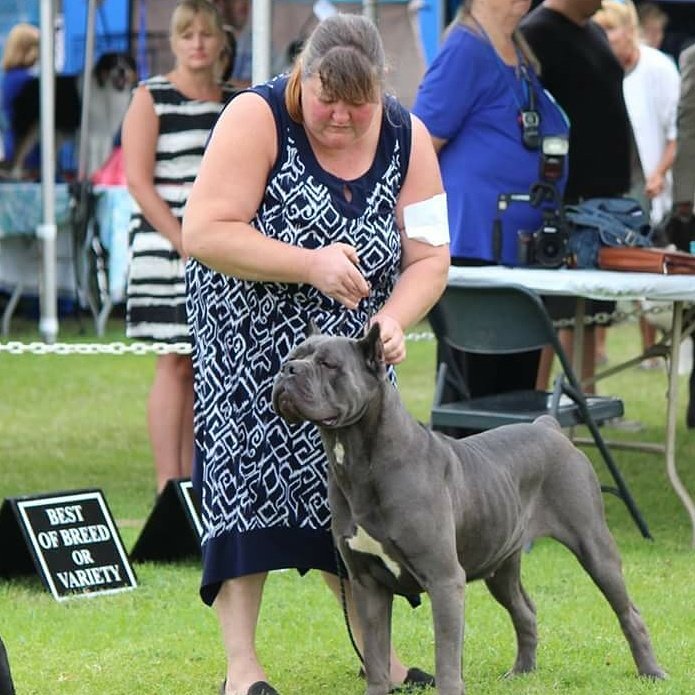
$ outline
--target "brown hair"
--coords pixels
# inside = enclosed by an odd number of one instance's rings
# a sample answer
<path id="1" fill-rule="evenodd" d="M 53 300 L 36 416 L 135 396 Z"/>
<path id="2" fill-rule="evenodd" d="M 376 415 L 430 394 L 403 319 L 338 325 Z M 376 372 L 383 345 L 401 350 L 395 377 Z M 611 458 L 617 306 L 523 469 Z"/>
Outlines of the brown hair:
<path id="1" fill-rule="evenodd" d="M 39 29 L 35 26 L 27 23 L 21 23 L 14 26 L 10 31 L 7 37 L 4 49 L 2 61 L 2 69 L 6 70 L 21 67 L 30 67 L 34 65 L 38 58 L 38 52 L 40 33 Z"/>
<path id="2" fill-rule="evenodd" d="M 642 25 L 648 21 L 654 21 L 660 23 L 664 27 L 669 23 L 669 17 L 657 4 L 650 2 L 642 2 L 636 9 L 640 25 Z"/>
<path id="3" fill-rule="evenodd" d="M 336 14 L 320 22 L 312 33 L 295 62 L 289 78 L 285 94 L 285 102 L 291 118 L 299 123 L 303 122 L 301 103 L 301 85 L 304 80 L 316 76 L 320 77 L 322 93 L 328 100 L 341 100 L 353 104 L 376 103 L 382 98 L 386 71 L 385 54 L 381 38 L 375 25 L 364 16 L 353 14 Z"/>

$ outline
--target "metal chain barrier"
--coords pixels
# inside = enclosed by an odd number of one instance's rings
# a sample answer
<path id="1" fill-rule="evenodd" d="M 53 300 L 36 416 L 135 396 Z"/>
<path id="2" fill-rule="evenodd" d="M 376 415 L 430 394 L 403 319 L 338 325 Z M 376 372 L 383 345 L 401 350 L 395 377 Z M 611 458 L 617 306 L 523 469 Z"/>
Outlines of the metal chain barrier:
<path id="1" fill-rule="evenodd" d="M 583 323 L 586 326 L 595 324 L 604 325 L 609 322 L 616 324 L 630 319 L 639 317 L 641 315 L 658 314 L 671 311 L 672 307 L 670 301 L 663 304 L 655 304 L 645 308 L 641 305 L 636 305 L 631 309 L 627 311 L 616 308 L 612 313 L 604 312 L 599 312 L 595 314 L 585 316 Z M 573 327 L 576 324 L 574 318 L 553 320 L 553 325 L 556 329 Z"/>
<path id="2" fill-rule="evenodd" d="M 188 354 L 192 352 L 192 346 L 187 343 L 159 343 L 155 342 L 149 343 L 140 342 L 130 343 L 119 342 L 105 343 L 58 343 L 50 344 L 42 342 L 23 343 L 18 341 L 9 341 L 5 343 L 0 343 L 0 353 L 5 352 L 14 355 L 28 353 L 39 355 L 53 354 L 58 355 L 78 354 L 83 355 L 120 355 L 131 354 L 138 355 L 155 354 L 159 355 L 168 354 Z"/>
<path id="3" fill-rule="evenodd" d="M 73 354 L 86 355 L 139 355 L 190 354 L 192 350 L 191 344 L 185 343 L 138 342 L 128 343 L 122 342 L 100 343 L 57 343 L 51 344 L 37 341 L 26 343 L 19 341 L 9 341 L 4 343 L 0 342 L 0 353 L 15 355 L 28 353 L 38 355 L 69 355 Z M 646 309 L 638 305 L 627 311 L 617 309 L 613 313 L 601 312 L 584 318 L 584 325 L 604 324 L 610 321 L 617 323 L 642 315 L 663 313 L 671 310 L 671 304 L 667 302 L 662 305 L 656 304 Z M 406 334 L 406 340 L 410 342 L 428 341 L 435 340 L 432 332 L 420 332 Z M 573 327 L 575 323 L 573 318 L 559 320 L 552 322 L 556 329 Z"/>

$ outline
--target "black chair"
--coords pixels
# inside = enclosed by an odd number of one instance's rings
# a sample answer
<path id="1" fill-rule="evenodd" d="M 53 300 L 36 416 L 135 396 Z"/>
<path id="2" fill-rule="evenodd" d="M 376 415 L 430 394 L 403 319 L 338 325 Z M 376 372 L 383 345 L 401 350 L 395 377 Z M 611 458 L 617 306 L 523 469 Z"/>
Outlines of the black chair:
<path id="1" fill-rule="evenodd" d="M 623 415 L 623 403 L 619 398 L 585 395 L 560 344 L 550 318 L 540 298 L 535 292 L 520 285 L 476 282 L 458 283 L 447 288 L 440 300 L 430 313 L 429 320 L 438 343 L 440 361 L 431 416 L 431 427 L 436 430 L 462 429 L 469 431 L 482 431 L 506 424 L 530 422 L 542 414 L 552 414 L 563 428 L 586 424 L 616 486 L 601 488 L 622 498 L 644 538 L 652 538 L 647 525 L 635 503 L 619 470 L 599 431 L 598 423 Z M 516 390 L 479 397 L 471 397 L 455 354 L 463 352 L 482 354 L 512 354 L 541 348 L 550 345 L 561 364 L 561 372 L 555 379 L 552 392 L 533 390 Z"/>

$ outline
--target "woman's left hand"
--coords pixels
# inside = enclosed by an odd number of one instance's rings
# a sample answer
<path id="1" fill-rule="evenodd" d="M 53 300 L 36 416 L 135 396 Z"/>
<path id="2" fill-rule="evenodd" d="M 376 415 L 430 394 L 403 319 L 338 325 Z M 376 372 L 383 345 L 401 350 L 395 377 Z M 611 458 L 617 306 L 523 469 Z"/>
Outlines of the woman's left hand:
<path id="1" fill-rule="evenodd" d="M 664 177 L 659 172 L 655 172 L 646 180 L 645 193 L 648 199 L 652 199 L 659 195 L 664 189 L 665 184 Z"/>
<path id="2" fill-rule="evenodd" d="M 387 314 L 377 313 L 369 323 L 370 327 L 376 323 L 380 325 L 380 335 L 384 351 L 384 358 L 386 363 L 393 365 L 401 363 L 406 357 L 405 335 L 399 323 L 393 318 Z"/>

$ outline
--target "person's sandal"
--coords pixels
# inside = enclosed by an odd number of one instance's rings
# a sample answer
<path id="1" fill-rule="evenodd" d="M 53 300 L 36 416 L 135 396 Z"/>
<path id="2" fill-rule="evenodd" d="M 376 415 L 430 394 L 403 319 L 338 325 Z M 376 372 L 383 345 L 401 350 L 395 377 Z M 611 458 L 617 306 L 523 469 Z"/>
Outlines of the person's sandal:
<path id="1" fill-rule="evenodd" d="M 247 695 L 279 695 L 276 689 L 275 689 L 268 683 L 264 681 L 258 681 L 250 686 L 247 692 Z"/>
<path id="2" fill-rule="evenodd" d="M 432 675 L 416 667 L 412 667 L 408 671 L 403 683 L 391 689 L 389 693 L 404 693 L 409 691 L 435 687 L 435 677 Z"/>
<path id="3" fill-rule="evenodd" d="M 259 681 L 252 684 L 247 691 L 247 695 L 280 695 L 271 685 L 264 681 Z M 220 689 L 219 695 L 225 695 L 226 680 L 222 682 Z"/>

